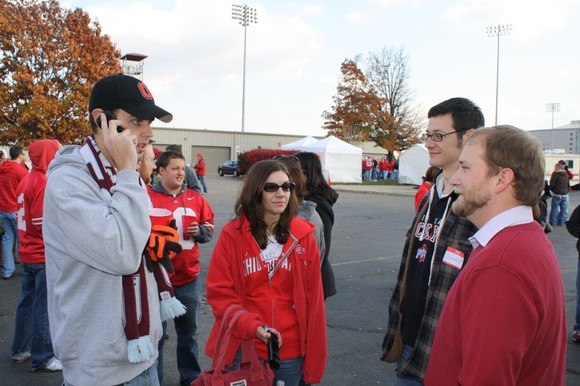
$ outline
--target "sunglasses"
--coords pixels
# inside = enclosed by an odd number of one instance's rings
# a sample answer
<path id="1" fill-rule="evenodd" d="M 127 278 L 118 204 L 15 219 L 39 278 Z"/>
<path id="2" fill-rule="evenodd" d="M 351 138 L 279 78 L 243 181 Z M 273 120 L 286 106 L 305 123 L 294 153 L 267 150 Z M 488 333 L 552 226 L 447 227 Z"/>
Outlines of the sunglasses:
<path id="1" fill-rule="evenodd" d="M 279 191 L 277 190 L 281 188 L 284 192 L 288 192 L 294 190 L 295 186 L 295 183 L 291 182 L 286 182 L 281 185 L 279 185 L 275 183 L 268 182 L 264 184 L 264 188 L 263 188 L 265 192 L 273 193 Z"/>
<path id="2" fill-rule="evenodd" d="M 272 158 L 274 160 L 286 160 L 286 159 L 295 161 L 299 162 L 299 158 L 297 156 L 293 155 L 277 155 Z"/>

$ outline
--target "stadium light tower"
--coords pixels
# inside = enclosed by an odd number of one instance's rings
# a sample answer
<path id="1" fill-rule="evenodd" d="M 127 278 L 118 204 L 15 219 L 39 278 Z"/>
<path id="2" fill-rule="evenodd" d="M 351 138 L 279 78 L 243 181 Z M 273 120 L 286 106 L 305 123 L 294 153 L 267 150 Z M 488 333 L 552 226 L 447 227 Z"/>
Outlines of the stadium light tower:
<path id="1" fill-rule="evenodd" d="M 546 106 L 546 111 L 552 113 L 551 137 L 551 148 L 553 151 L 554 147 L 554 112 L 560 112 L 560 103 L 547 103 Z"/>
<path id="2" fill-rule="evenodd" d="M 245 94 L 246 72 L 246 50 L 247 28 L 251 23 L 257 23 L 257 12 L 255 8 L 252 8 L 246 5 L 232 4 L 232 19 L 238 20 L 239 24 L 244 27 L 244 44 L 243 67 L 243 84 L 242 107 L 242 119 L 241 132 L 244 133 L 245 119 Z"/>
<path id="3" fill-rule="evenodd" d="M 487 33 L 489 37 L 497 37 L 497 48 L 496 81 L 496 88 L 495 111 L 495 125 L 497 125 L 498 117 L 498 96 L 499 74 L 500 40 L 500 36 L 507 35 L 511 32 L 512 26 L 511 24 L 499 24 L 487 27 Z"/>

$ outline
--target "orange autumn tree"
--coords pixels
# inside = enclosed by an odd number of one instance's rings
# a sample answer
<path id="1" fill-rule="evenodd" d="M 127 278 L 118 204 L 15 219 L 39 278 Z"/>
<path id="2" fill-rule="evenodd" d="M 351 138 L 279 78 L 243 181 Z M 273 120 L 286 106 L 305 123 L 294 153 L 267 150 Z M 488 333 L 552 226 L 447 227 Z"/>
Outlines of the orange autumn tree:
<path id="1" fill-rule="evenodd" d="M 330 111 L 326 111 L 321 115 L 325 120 L 323 128 L 328 131 L 328 135 L 333 135 L 348 142 L 373 140 L 380 145 L 390 140 L 388 130 L 392 125 L 393 118 L 384 108 L 388 103 L 387 99 L 380 97 L 370 89 L 367 79 L 354 60 L 346 59 L 341 66 L 342 77 L 337 88 L 337 94 L 333 98 L 333 105 Z"/>
<path id="2" fill-rule="evenodd" d="M 92 85 L 103 76 L 121 72 L 119 61 L 120 53 L 107 35 L 103 35 L 98 22 L 92 21 L 88 13 L 79 8 L 72 10 L 62 8 L 57 0 L 0 0 L 0 144 L 26 146 L 36 139 L 57 139 L 63 144 L 78 143 L 91 132 L 87 117 L 88 100 Z"/>

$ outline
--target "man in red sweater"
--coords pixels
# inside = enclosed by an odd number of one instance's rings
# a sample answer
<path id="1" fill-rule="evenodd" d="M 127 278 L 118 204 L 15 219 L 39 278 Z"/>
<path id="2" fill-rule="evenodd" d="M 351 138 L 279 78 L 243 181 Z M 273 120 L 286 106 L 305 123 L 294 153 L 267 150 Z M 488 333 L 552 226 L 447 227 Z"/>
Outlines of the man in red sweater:
<path id="1" fill-rule="evenodd" d="M 2 248 L 3 266 L 1 272 L 1 278 L 7 280 L 12 277 L 15 270 L 14 253 L 14 246 L 18 244 L 18 234 L 16 220 L 16 213 L 18 209 L 16 191 L 16 189 L 21 180 L 28 174 L 27 170 L 22 164 L 24 156 L 23 149 L 17 145 L 10 148 L 10 160 L 0 163 L 0 220 L 4 226 L 5 232 L 2 236 Z"/>
<path id="2" fill-rule="evenodd" d="M 184 250 L 175 256 L 172 261 L 175 271 L 170 278 L 176 297 L 187 309 L 185 314 L 174 319 L 177 341 L 177 364 L 180 375 L 180 385 L 188 385 L 202 374 L 198 358 L 198 325 L 202 294 L 201 281 L 197 278 L 200 272 L 199 251 L 198 243 L 206 243 L 211 240 L 213 233 L 214 214 L 209 204 L 200 193 L 188 188 L 184 183 L 185 175 L 185 160 L 183 155 L 175 151 L 166 151 L 160 155 L 157 161 L 157 169 L 162 179 L 148 191 L 154 208 L 165 208 L 172 212 L 180 237 L 179 242 Z M 161 339 L 159 348 L 158 371 L 161 380 L 163 369 L 163 339 Z M 183 215 L 193 215 L 197 217 L 190 227 L 184 228 Z"/>
<path id="3" fill-rule="evenodd" d="M 545 164 L 541 143 L 525 132 L 511 126 L 498 126 L 477 130 L 467 141 L 459 159 L 460 167 L 450 180 L 459 196 L 451 209 L 460 216 L 464 216 L 480 229 L 469 239 L 474 248 L 466 268 L 462 271 L 448 295 L 437 328 L 424 385 L 518 385 L 522 386 L 551 385 L 565 386 L 566 346 L 567 337 L 564 294 L 560 268 L 552 246 L 539 225 L 533 218 L 532 207 L 538 204 L 543 187 Z M 455 257 L 451 250 L 447 257 L 448 264 L 453 264 Z"/>

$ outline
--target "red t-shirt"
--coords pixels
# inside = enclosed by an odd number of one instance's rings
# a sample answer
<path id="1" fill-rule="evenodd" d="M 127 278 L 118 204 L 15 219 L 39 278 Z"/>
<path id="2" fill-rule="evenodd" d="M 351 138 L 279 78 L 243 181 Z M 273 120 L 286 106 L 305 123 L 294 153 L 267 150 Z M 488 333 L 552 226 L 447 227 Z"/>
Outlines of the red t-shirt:
<path id="1" fill-rule="evenodd" d="M 25 167 L 18 163 L 13 161 L 5 161 L 0 164 L 0 212 L 16 212 L 18 209 L 16 189 L 21 180 L 28 174 L 28 172 Z"/>

